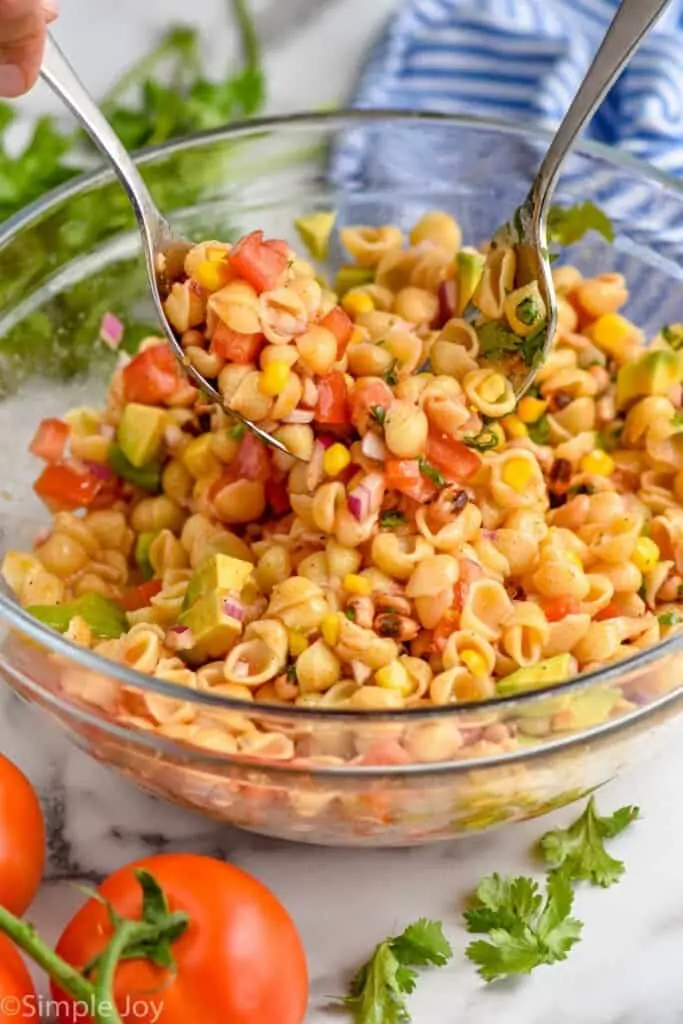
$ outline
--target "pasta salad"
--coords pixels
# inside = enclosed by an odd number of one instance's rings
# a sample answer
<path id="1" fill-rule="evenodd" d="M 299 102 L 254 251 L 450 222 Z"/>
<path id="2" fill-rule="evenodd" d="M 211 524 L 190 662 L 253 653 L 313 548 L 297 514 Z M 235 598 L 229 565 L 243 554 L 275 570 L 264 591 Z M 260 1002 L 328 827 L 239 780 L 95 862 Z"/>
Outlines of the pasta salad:
<path id="1" fill-rule="evenodd" d="M 629 298 L 625 280 L 614 272 L 587 279 L 569 265 L 553 271 L 560 316 L 553 351 L 531 391 L 517 403 L 503 366 L 512 336 L 530 342 L 547 315 L 535 284 L 514 288 L 514 253 L 492 260 L 463 244 L 458 223 L 445 212 L 428 212 L 406 237 L 396 225 L 342 227 L 339 240 L 352 259 L 337 272 L 334 289 L 286 243 L 253 231 L 233 245 L 209 240 L 191 248 L 165 307 L 190 362 L 217 383 L 226 405 L 275 435 L 292 454 L 271 450 L 189 385 L 162 338 L 149 337 L 132 358 L 121 356 L 103 409 L 79 408 L 40 424 L 30 450 L 45 463 L 34 489 L 52 513 L 51 527 L 37 538 L 33 552 L 10 552 L 2 575 L 24 608 L 80 646 L 167 682 L 259 704 L 367 711 L 473 703 L 555 685 L 656 643 L 678 626 L 683 605 L 683 326 L 666 327 L 648 346 L 641 330 L 618 311 Z M 102 681 L 102 692 L 82 694 L 121 719 L 213 749 L 238 749 L 228 725 L 203 726 L 193 705 Z M 324 257 L 335 217 L 319 212 L 296 225 L 314 258 Z M 572 706 L 563 706 L 547 728 L 571 729 Z M 623 695 L 616 690 L 600 714 L 616 714 Z M 473 323 L 463 317 L 470 304 L 480 313 Z"/>

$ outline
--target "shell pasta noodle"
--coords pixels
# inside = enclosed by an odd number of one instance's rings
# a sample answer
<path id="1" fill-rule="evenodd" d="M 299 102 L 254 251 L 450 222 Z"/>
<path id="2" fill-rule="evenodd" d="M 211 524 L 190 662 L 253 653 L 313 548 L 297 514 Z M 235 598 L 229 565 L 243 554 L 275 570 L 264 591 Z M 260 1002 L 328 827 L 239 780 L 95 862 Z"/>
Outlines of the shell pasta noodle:
<path id="1" fill-rule="evenodd" d="M 427 211 L 407 233 L 393 225 L 342 227 L 338 236 L 349 261 L 338 269 L 334 291 L 287 243 L 255 231 L 232 244 L 209 240 L 192 247 L 165 306 L 190 362 L 216 382 L 227 406 L 274 434 L 292 454 L 271 450 L 184 380 L 162 338 L 147 337 L 134 356 L 120 356 L 103 409 L 81 408 L 40 424 L 30 451 L 44 462 L 34 487 L 53 517 L 30 551 L 9 552 L 1 571 L 20 604 L 71 642 L 166 684 L 163 695 L 72 668 L 60 668 L 60 687 L 124 724 L 217 753 L 273 761 L 333 765 L 370 758 L 379 741 L 362 713 L 468 705 L 554 686 L 636 653 L 670 635 L 683 619 L 683 359 L 668 329 L 650 339 L 620 311 L 629 297 L 625 280 L 613 272 L 586 279 L 572 266 L 554 270 L 560 313 L 553 349 L 532 390 L 517 403 L 504 369 L 505 338 L 529 339 L 547 315 L 535 283 L 515 288 L 514 253 L 502 251 L 489 258 L 464 244 L 459 224 L 446 212 Z M 583 697 L 549 698 L 535 717 L 495 716 L 469 729 L 438 721 L 391 725 L 391 764 L 467 758 L 514 749 L 572 729 L 579 718 L 603 722 L 630 707 L 627 687 L 599 692 L 596 710 Z M 357 712 L 353 744 L 329 732 L 260 725 L 259 706 Z M 193 691 L 242 702 L 245 713 L 191 700 Z M 502 338 L 500 368 L 494 350 Z"/>

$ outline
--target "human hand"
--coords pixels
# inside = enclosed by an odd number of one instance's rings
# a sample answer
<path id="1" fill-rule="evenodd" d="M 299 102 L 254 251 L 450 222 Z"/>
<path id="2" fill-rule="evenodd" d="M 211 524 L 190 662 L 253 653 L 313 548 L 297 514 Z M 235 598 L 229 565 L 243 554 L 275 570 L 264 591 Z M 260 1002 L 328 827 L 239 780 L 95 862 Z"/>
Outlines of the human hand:
<path id="1" fill-rule="evenodd" d="M 14 98 L 29 90 L 38 76 L 42 58 L 47 24 L 57 16 L 57 0 L 0 0 L 0 97 Z"/>

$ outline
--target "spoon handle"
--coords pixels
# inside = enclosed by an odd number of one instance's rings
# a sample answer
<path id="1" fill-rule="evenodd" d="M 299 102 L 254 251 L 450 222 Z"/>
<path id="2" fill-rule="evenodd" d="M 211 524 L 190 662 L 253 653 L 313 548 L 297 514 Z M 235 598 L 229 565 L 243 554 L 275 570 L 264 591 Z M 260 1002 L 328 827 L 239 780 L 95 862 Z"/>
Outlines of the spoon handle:
<path id="1" fill-rule="evenodd" d="M 568 151 L 643 38 L 663 12 L 670 0 L 622 0 L 599 49 L 545 156 L 534 183 L 531 197 L 538 210 L 538 215 L 544 222 L 551 194 L 555 187 L 561 166 Z"/>
<path id="2" fill-rule="evenodd" d="M 53 37 L 48 32 L 40 75 L 55 93 L 70 109 L 97 147 L 110 163 L 127 193 L 141 227 L 153 244 L 169 232 L 168 226 L 160 214 L 140 174 L 125 148 L 104 115 L 86 90 Z"/>

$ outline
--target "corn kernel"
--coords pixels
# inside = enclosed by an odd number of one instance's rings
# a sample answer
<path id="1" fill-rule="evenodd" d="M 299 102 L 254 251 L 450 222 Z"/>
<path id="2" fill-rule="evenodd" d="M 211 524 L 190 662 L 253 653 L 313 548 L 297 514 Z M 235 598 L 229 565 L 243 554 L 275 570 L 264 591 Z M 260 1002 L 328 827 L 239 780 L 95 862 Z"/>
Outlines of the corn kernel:
<path id="1" fill-rule="evenodd" d="M 343 580 L 343 587 L 349 593 L 359 596 L 369 596 L 372 591 L 372 584 L 370 579 L 354 573 L 347 573 Z"/>
<path id="2" fill-rule="evenodd" d="M 343 308 L 347 314 L 352 317 L 356 317 L 364 313 L 368 313 L 374 310 L 374 303 L 370 295 L 364 292 L 351 291 L 344 296 L 341 303 Z"/>
<path id="3" fill-rule="evenodd" d="M 323 468 L 325 473 L 329 476 L 336 476 L 348 467 L 351 461 L 351 456 L 347 448 L 343 445 L 339 443 L 335 443 L 325 451 L 323 459 Z"/>
<path id="4" fill-rule="evenodd" d="M 288 646 L 289 652 L 292 657 L 297 657 L 305 651 L 309 645 L 305 636 L 301 633 L 295 630 L 290 629 L 287 633 L 288 639 Z"/>
<path id="5" fill-rule="evenodd" d="M 404 666 L 399 661 L 394 661 L 378 670 L 375 674 L 375 680 L 378 685 L 383 688 L 397 691 L 405 697 L 409 696 L 412 692 L 414 688 L 414 684 Z"/>
<path id="6" fill-rule="evenodd" d="M 226 272 L 227 264 L 213 260 L 207 259 L 198 264 L 193 276 L 199 285 L 207 291 L 212 292 L 219 291 L 226 283 Z"/>
<path id="7" fill-rule="evenodd" d="M 660 559 L 660 551 L 657 545 L 651 538 L 645 537 L 639 537 L 636 543 L 633 555 L 632 560 L 635 565 L 642 573 L 646 573 L 652 570 Z"/>
<path id="8" fill-rule="evenodd" d="M 261 374 L 259 380 L 259 389 L 263 394 L 274 397 L 280 395 L 286 386 L 291 374 L 291 368 L 283 361 L 274 361 L 267 364 Z"/>
<path id="9" fill-rule="evenodd" d="M 522 492 L 529 483 L 533 474 L 533 468 L 528 460 L 519 458 L 513 458 L 506 462 L 502 469 L 502 478 L 505 483 L 517 491 Z"/>
<path id="10" fill-rule="evenodd" d="M 349 345 L 353 345 L 358 344 L 366 340 L 367 335 L 358 327 L 354 325 L 349 341 Z"/>
<path id="11" fill-rule="evenodd" d="M 520 400 L 517 407 L 517 414 L 524 424 L 531 424 L 537 422 L 545 411 L 548 405 L 547 401 L 527 395 Z"/>
<path id="12" fill-rule="evenodd" d="M 514 438 L 522 438 L 528 436 L 528 430 L 518 415 L 511 414 L 502 418 L 501 423 L 509 437 Z"/>
<path id="13" fill-rule="evenodd" d="M 211 434 L 204 434 L 188 442 L 181 454 L 181 461 L 189 473 L 196 479 L 204 478 L 210 476 L 218 470 L 219 464 L 213 452 L 213 440 Z"/>
<path id="14" fill-rule="evenodd" d="M 483 381 L 479 388 L 479 394 L 486 402 L 494 402 L 500 398 L 505 392 L 505 380 L 501 374 L 495 373 Z"/>
<path id="15" fill-rule="evenodd" d="M 467 649 L 460 653 L 460 659 L 474 676 L 484 676 L 488 674 L 487 664 L 485 658 L 478 651 Z"/>
<path id="16" fill-rule="evenodd" d="M 611 456 L 607 453 L 601 450 L 595 450 L 587 455 L 581 460 L 580 467 L 582 472 L 594 475 L 603 476 L 607 476 L 611 475 L 615 468 L 615 463 Z"/>
<path id="17" fill-rule="evenodd" d="M 339 642 L 340 632 L 340 624 L 338 614 L 329 614 L 323 617 L 321 624 L 321 633 L 324 640 L 329 646 L 333 647 Z"/>
<path id="18" fill-rule="evenodd" d="M 591 326 L 588 333 L 597 346 L 610 355 L 615 356 L 622 354 L 627 343 L 634 337 L 635 331 L 634 325 L 618 313 L 606 313 L 599 317 Z"/>

